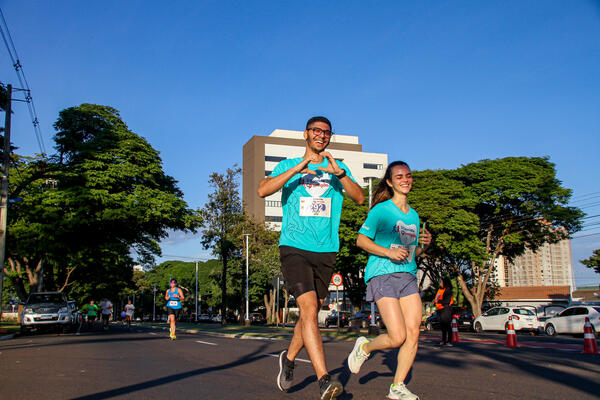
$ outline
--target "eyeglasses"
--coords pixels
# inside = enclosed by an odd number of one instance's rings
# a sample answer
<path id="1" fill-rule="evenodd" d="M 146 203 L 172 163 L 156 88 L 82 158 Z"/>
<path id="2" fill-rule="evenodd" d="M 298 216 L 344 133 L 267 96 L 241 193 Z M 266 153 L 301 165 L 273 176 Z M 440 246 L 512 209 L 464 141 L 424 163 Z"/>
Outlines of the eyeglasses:
<path id="1" fill-rule="evenodd" d="M 312 130 L 314 135 L 317 136 L 323 135 L 326 137 L 332 137 L 330 136 L 334 133 L 330 130 L 324 130 L 320 128 L 316 127 L 310 127 L 312 128 L 308 128 L 308 130 Z"/>

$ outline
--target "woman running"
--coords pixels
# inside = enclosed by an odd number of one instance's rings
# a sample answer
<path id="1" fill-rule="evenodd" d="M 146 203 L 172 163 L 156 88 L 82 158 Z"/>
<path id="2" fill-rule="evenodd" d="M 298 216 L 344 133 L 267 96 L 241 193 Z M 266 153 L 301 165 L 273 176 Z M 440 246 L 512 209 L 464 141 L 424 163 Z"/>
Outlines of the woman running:
<path id="1" fill-rule="evenodd" d="M 128 302 L 125 306 L 124 310 L 125 310 L 127 324 L 128 326 L 128 330 L 131 330 L 131 323 L 133 319 L 134 316 L 135 306 L 133 305 L 131 300 L 128 300 Z"/>
<path id="2" fill-rule="evenodd" d="M 165 295 L 165 299 L 167 302 L 168 315 L 168 319 L 170 324 L 170 339 L 175 341 L 176 337 L 175 333 L 176 329 L 176 321 L 178 318 L 181 307 L 181 303 L 184 299 L 182 290 L 177 287 L 177 282 L 174 278 L 170 282 L 170 288 L 166 291 Z"/>
<path id="3" fill-rule="evenodd" d="M 348 358 L 348 364 L 352 373 L 358 373 L 362 364 L 366 361 L 372 351 L 388 349 L 400 347 L 396 372 L 387 397 L 391 399 L 419 399 L 405 387 L 404 381 L 414 361 L 417 350 L 422 311 L 422 305 L 416 277 L 417 268 L 415 260 L 431 242 L 431 234 L 425 230 L 419 234 L 419 215 L 408 205 L 407 196 L 412 187 L 413 180 L 409 166 L 401 161 L 395 161 L 389 165 L 373 196 L 372 207 L 365 222 L 359 230 L 357 245 L 369 253 L 369 259 L 366 267 L 365 280 L 367 284 L 367 301 L 375 301 L 388 332 L 380 335 L 371 341 L 364 337 L 358 338 L 353 349 Z"/>

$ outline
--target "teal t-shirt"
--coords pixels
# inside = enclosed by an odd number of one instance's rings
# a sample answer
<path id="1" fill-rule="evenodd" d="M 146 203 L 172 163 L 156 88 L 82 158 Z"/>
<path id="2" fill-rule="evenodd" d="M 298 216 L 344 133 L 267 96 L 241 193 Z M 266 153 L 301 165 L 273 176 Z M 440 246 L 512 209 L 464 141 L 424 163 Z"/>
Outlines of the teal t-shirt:
<path id="1" fill-rule="evenodd" d="M 313 252 L 337 252 L 339 248 L 339 238 L 338 234 L 343 198 L 343 185 L 334 175 L 318 170 L 319 167 L 327 167 L 329 162 L 325 157 L 322 163 L 316 164 L 308 164 L 308 169 L 316 171 L 316 175 L 308 174 L 295 174 L 282 188 L 282 194 L 281 198 L 283 210 L 282 226 L 279 244 Z M 281 161 L 274 169 L 269 177 L 275 177 L 295 166 L 302 162 L 302 158 L 294 158 Z M 344 169 L 348 177 L 355 181 L 346 165 L 342 161 L 337 161 L 339 167 Z"/>
<path id="2" fill-rule="evenodd" d="M 366 220 L 358 232 L 368 237 L 381 246 L 387 248 L 404 247 L 409 253 L 408 259 L 400 261 L 393 261 L 386 257 L 370 254 L 366 268 L 365 277 L 365 282 L 376 276 L 400 272 L 407 272 L 416 275 L 417 269 L 415 258 L 415 251 L 418 245 L 419 229 L 419 214 L 410 207 L 408 213 L 402 212 L 391 199 L 376 205 L 370 210 Z"/>

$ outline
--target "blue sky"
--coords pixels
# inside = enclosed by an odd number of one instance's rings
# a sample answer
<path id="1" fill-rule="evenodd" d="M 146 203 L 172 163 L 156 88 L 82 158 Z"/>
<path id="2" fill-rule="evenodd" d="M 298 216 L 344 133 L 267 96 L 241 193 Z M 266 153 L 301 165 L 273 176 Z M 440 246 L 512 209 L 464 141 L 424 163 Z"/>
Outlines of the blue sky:
<path id="1" fill-rule="evenodd" d="M 600 189 L 597 158 L 600 139 L 600 3 L 596 1 L 527 1 L 345 2 L 109 1 L 0 1 L 32 92 L 47 152 L 52 152 L 53 125 L 61 109 L 87 102 L 114 106 L 132 130 L 143 136 L 161 153 L 166 172 L 177 179 L 190 206 L 201 207 L 206 200 L 208 174 L 242 163 L 242 146 L 253 134 L 267 134 L 274 129 L 301 129 L 307 118 L 318 113 L 330 117 L 337 133 L 358 135 L 365 151 L 389 153 L 390 159 L 405 159 L 413 169 L 452 168 L 481 159 L 511 156 L 548 156 L 557 166 L 559 180 L 574 191 L 574 203 L 590 215 L 600 214 Z M 572 246 L 577 285 L 598 285 L 600 276 L 578 264 L 600 245 L 600 235 L 573 239 Z M 25 155 L 39 152 L 25 104 L 16 104 L 12 140 Z M 163 243 L 163 254 L 193 257 L 204 254 L 198 239 L 176 233 Z M 0 81 L 12 83 L 18 82 L 4 47 L 0 51 Z M 600 232 L 591 225 L 578 235 Z"/>

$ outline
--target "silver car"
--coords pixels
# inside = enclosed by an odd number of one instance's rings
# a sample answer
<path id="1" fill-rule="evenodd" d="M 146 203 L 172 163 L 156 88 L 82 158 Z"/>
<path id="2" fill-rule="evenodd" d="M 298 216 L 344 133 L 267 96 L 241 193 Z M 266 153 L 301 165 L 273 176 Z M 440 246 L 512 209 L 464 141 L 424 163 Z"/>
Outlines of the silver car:
<path id="1" fill-rule="evenodd" d="M 24 306 L 21 316 L 21 332 L 24 333 L 35 328 L 46 327 L 60 327 L 65 331 L 69 330 L 73 325 L 73 305 L 68 302 L 64 294 L 60 292 L 41 292 L 37 293 L 31 293 Z"/>

